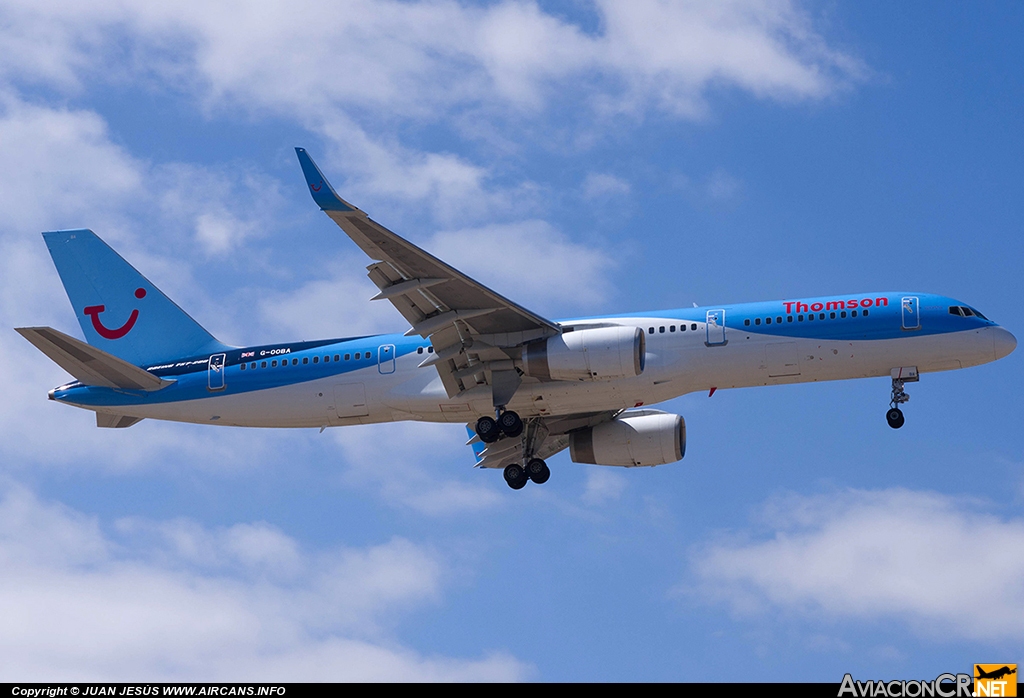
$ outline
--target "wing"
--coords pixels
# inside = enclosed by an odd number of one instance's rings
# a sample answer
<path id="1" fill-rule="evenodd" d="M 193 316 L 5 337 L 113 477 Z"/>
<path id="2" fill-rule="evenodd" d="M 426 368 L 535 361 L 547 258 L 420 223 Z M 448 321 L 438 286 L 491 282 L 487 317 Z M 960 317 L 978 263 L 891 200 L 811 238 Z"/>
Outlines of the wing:
<path id="1" fill-rule="evenodd" d="M 522 307 L 467 276 L 369 218 L 365 213 L 340 198 L 303 148 L 295 148 L 314 201 L 375 262 L 367 267 L 369 277 L 381 291 L 372 300 L 386 299 L 391 302 L 412 326 L 406 335 L 419 335 L 430 340 L 435 351 L 420 365 L 435 365 L 450 398 L 481 384 L 491 384 L 495 405 L 504 405 L 518 387 L 520 380 L 511 360 L 517 358 L 522 344 L 561 333 L 558 325 Z"/>

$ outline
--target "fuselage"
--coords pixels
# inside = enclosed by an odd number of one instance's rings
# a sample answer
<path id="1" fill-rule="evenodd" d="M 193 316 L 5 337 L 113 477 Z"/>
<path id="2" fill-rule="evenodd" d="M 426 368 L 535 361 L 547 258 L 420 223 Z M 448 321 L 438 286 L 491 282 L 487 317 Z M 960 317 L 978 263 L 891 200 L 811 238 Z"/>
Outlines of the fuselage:
<path id="1" fill-rule="evenodd" d="M 957 369 L 990 362 L 1008 354 L 1017 345 L 1013 335 L 962 302 L 944 296 L 907 292 L 883 292 L 805 299 L 701 307 L 566 320 L 560 323 L 566 331 L 610 324 L 641 328 L 646 338 L 646 362 L 640 376 L 616 380 L 540 381 L 526 376 L 508 407 L 525 418 L 622 409 L 654 404 L 695 391 L 884 376 L 896 368 L 913 367 L 922 373 Z M 142 367 L 174 384 L 153 392 L 87 386 L 74 382 L 50 391 L 51 399 L 103 413 L 186 422 L 253 427 L 320 427 L 408 420 L 467 423 L 493 412 L 490 386 L 481 385 L 449 399 L 433 365 L 420 366 L 434 349 L 421 337 L 390 334 L 238 348 L 211 355 L 187 357 Z"/>

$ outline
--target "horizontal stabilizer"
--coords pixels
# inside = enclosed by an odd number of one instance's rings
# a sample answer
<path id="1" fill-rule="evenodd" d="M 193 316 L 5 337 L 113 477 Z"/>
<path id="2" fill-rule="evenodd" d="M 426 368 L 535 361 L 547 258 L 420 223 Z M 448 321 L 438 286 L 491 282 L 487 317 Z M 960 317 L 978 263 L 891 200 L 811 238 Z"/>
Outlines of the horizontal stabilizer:
<path id="1" fill-rule="evenodd" d="M 173 381 L 164 380 L 141 368 L 49 327 L 17 328 L 15 330 L 75 378 L 88 385 L 131 390 L 155 391 L 171 385 Z"/>
<path id="2" fill-rule="evenodd" d="M 121 415 L 96 413 L 96 417 L 97 427 L 104 428 L 126 428 L 132 426 L 144 418 Z"/>

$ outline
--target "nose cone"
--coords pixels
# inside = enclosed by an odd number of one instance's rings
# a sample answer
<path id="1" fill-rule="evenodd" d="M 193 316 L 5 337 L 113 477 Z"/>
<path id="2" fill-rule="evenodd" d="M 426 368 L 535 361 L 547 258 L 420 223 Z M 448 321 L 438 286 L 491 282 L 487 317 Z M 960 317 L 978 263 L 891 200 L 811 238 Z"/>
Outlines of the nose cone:
<path id="1" fill-rule="evenodd" d="M 994 327 L 992 330 L 993 337 L 995 358 L 998 360 L 1010 354 L 1017 347 L 1017 341 L 1013 334 L 1001 327 Z"/>

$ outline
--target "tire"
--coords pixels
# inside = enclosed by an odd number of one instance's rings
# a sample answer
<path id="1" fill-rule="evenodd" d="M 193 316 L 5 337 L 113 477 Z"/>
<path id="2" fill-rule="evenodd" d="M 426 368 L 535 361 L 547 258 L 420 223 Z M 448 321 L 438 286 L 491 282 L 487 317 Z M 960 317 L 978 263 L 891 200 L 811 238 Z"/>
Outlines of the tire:
<path id="1" fill-rule="evenodd" d="M 905 424 L 905 418 L 901 410 L 897 408 L 892 408 L 886 412 L 886 419 L 890 427 L 894 429 L 899 429 Z"/>
<path id="2" fill-rule="evenodd" d="M 533 459 L 527 464 L 526 473 L 531 481 L 537 484 L 543 484 L 548 481 L 550 474 L 550 470 L 544 461 L 540 459 Z"/>
<path id="3" fill-rule="evenodd" d="M 523 431 L 523 423 L 518 414 L 512 411 L 505 411 L 500 416 L 498 420 L 498 424 L 501 430 L 506 436 L 513 437 L 519 436 Z"/>
<path id="4" fill-rule="evenodd" d="M 529 479 L 522 467 L 517 464 L 511 464 L 505 467 L 503 474 L 505 480 L 509 487 L 515 490 L 522 489 L 527 483 Z"/>
<path id="5" fill-rule="evenodd" d="M 484 443 L 492 443 L 498 440 L 501 435 L 501 430 L 495 420 L 487 416 L 479 418 L 475 426 L 475 432 Z"/>

